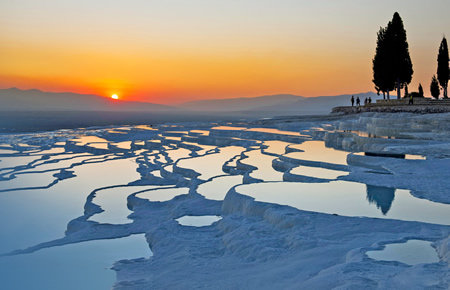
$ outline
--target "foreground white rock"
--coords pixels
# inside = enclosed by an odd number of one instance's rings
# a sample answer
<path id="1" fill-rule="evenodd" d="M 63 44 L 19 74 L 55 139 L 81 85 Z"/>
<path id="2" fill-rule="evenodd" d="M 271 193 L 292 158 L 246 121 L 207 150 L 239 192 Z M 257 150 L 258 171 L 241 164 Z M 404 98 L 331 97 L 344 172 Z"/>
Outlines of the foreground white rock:
<path id="1" fill-rule="evenodd" d="M 61 219 L 67 219 L 67 228 L 55 227 L 50 236 L 60 236 L 55 239 L 39 239 L 39 233 L 23 233 L 33 243 L 21 242 L 19 248 L 0 244 L 0 251 L 9 255 L 32 255 L 43 249 L 94 240 L 119 238 L 144 233 L 153 256 L 117 261 L 113 267 L 117 274 L 116 289 L 180 289 L 201 288 L 214 289 L 283 288 L 342 289 L 355 288 L 384 289 L 449 288 L 450 278 L 449 261 L 450 207 L 450 114 L 421 115 L 368 113 L 355 116 L 312 118 L 284 118 L 220 124 L 194 123 L 155 126 L 150 130 L 146 127 L 101 128 L 0 136 L 0 177 L 0 218 L 7 219 L 7 209 L 17 205 L 13 200 L 28 197 L 22 203 L 32 206 L 29 193 L 53 192 L 48 206 L 42 200 L 39 205 L 55 213 L 71 196 L 85 199 L 84 206 L 74 203 L 73 210 L 60 213 Z M 401 243 L 410 240 L 431 241 L 439 260 L 435 262 L 410 265 L 395 261 L 379 261 L 369 258 L 366 253 L 382 249 L 386 244 Z M 110 180 L 86 191 L 86 187 L 66 189 L 65 196 L 57 195 L 58 189 L 70 182 L 74 183 L 92 164 L 120 164 L 112 171 L 90 172 L 94 180 Z M 322 211 L 313 207 L 303 210 L 302 190 L 306 196 L 321 192 L 336 199 L 331 203 L 331 209 Z M 199 227 L 184 226 L 178 222 L 185 217 L 214 216 L 214 220 Z M 412 159 L 365 156 L 363 152 L 420 155 L 426 158 Z M 349 203 L 356 194 L 366 209 L 349 215 Z M 5 236 L 13 236 L 18 226 L 14 220 L 7 226 L 0 226 Z M 405 195 L 418 209 L 406 214 L 402 208 Z M 17 181 L 28 179 L 34 183 L 17 185 Z"/>

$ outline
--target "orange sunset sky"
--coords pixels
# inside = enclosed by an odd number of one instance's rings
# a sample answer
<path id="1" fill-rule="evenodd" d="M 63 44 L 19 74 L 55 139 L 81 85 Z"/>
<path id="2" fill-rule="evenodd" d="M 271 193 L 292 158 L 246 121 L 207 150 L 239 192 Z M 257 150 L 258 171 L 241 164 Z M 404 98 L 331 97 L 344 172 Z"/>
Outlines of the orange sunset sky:
<path id="1" fill-rule="evenodd" d="M 134 0 L 126 1 L 13 0 L 0 2 L 0 88 L 38 89 L 57 92 L 66 91 L 101 95 L 107 97 L 115 93 L 122 99 L 171 104 L 192 100 L 237 97 L 248 97 L 269 94 L 288 93 L 306 96 L 332 95 L 373 91 L 371 62 L 375 49 L 377 32 L 380 26 L 385 26 L 395 11 L 399 12 L 405 24 L 414 71 L 410 91 L 416 90 L 420 81 L 428 95 L 431 76 L 436 73 L 436 60 L 439 44 L 444 35 L 450 36 L 450 0 L 382 0 L 378 1 L 360 0 L 295 1 L 291 0 L 267 1 L 213 1 L 185 0 L 173 1 Z"/>

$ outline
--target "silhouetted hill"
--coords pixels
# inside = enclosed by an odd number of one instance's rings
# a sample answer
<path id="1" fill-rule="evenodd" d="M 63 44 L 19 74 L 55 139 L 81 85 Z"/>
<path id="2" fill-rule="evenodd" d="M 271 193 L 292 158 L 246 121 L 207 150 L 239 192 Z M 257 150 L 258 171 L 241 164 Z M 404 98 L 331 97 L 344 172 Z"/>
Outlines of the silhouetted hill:
<path id="1" fill-rule="evenodd" d="M 300 99 L 293 103 L 286 104 L 282 104 L 278 106 L 268 106 L 256 108 L 252 111 L 259 111 L 272 112 L 276 114 L 282 115 L 303 114 L 326 114 L 330 113 L 332 108 L 338 106 L 346 106 L 351 105 L 350 100 L 352 94 L 344 94 L 346 95 L 329 96 L 325 96 L 305 98 Z M 361 106 L 364 102 L 364 99 L 371 97 L 373 102 L 378 98 L 380 98 L 376 93 L 368 92 L 364 93 L 353 94 L 354 98 L 359 97 L 361 101 Z"/>
<path id="2" fill-rule="evenodd" d="M 21 90 L 14 87 L 9 89 L 0 89 L 0 111 L 125 111 L 145 111 L 178 110 L 175 108 L 158 104 L 139 102 L 132 102 L 119 100 L 115 100 L 95 95 L 78 94 L 69 92 L 59 93 L 44 92 L 39 90 Z"/>
<path id="3" fill-rule="evenodd" d="M 231 112 L 234 112 L 250 110 L 264 106 L 280 106 L 286 104 L 294 103 L 299 100 L 305 97 L 287 94 L 280 94 L 278 95 L 269 95 L 257 97 L 238 98 L 222 99 L 215 99 L 195 101 L 187 102 L 182 104 L 177 107 L 184 109 L 199 111 Z"/>
<path id="4" fill-rule="evenodd" d="M 218 100 L 206 100 L 190 102 L 178 106 L 179 108 L 191 110 L 223 113 L 227 112 L 234 115 L 239 114 L 250 116 L 270 116 L 293 115 L 300 114 L 304 115 L 325 114 L 330 113 L 332 108 L 338 106 L 350 105 L 351 94 L 315 97 L 305 97 L 293 95 L 274 95 L 250 98 L 237 98 Z M 379 97 L 376 93 L 370 92 L 365 93 L 353 94 L 355 97 L 359 96 L 361 100 L 362 105 L 365 98 L 371 97 L 373 101 Z"/>
<path id="5" fill-rule="evenodd" d="M 120 100 L 115 100 L 95 95 L 78 94 L 69 92 L 61 93 L 44 92 L 39 90 L 22 90 L 16 88 L 0 89 L 0 111 L 104 111 L 127 112 L 146 112 L 155 111 L 173 113 L 182 111 L 191 112 L 216 113 L 223 116 L 230 115 L 235 116 L 239 115 L 253 117 L 283 115 L 308 114 L 329 114 L 332 108 L 338 106 L 349 105 L 350 95 L 312 97 L 308 98 L 289 94 L 269 95 L 257 97 L 245 98 L 217 99 L 188 102 L 174 107 L 157 104 L 141 102 L 132 102 Z M 374 92 L 353 94 L 361 97 L 361 101 L 370 96 L 374 100 L 377 96 Z"/>
<path id="6" fill-rule="evenodd" d="M 176 107 L 167 106 L 149 103 L 131 102 L 110 99 L 94 95 L 87 95 L 72 93 L 50 93 L 37 90 L 22 90 L 14 88 L 0 90 L 0 132 L 20 132 L 29 131 L 52 130 L 63 128 L 73 128 L 93 126 L 139 124 L 152 124 L 168 122 L 201 121 L 210 121 L 259 118 L 292 115 L 321 115 L 330 113 L 333 107 L 350 104 L 350 95 L 331 96 L 307 98 L 293 95 L 275 95 L 250 98 L 240 98 L 216 100 L 205 100 L 186 103 Z M 360 96 L 362 103 L 364 98 L 370 96 L 375 99 L 376 93 L 354 94 Z"/>

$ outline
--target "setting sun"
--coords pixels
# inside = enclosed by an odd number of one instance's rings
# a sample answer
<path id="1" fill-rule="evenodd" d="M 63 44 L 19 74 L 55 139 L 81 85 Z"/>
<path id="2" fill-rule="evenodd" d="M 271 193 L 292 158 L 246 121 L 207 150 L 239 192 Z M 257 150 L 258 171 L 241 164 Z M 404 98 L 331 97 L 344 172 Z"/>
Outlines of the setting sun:
<path id="1" fill-rule="evenodd" d="M 111 97 L 111 98 L 116 100 L 119 99 L 119 98 L 117 94 L 113 94 Z"/>

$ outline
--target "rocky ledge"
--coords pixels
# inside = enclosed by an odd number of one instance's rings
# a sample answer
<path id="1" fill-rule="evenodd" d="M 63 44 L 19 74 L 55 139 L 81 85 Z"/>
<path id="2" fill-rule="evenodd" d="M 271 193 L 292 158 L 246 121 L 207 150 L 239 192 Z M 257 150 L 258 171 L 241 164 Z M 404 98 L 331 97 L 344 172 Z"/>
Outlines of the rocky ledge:
<path id="1" fill-rule="evenodd" d="M 422 114 L 439 113 L 445 113 L 450 112 L 450 99 L 438 100 L 434 100 L 423 98 L 416 99 L 415 97 L 413 104 L 408 104 L 408 100 L 403 99 L 399 100 L 379 100 L 375 103 L 368 104 L 363 106 L 342 106 L 336 107 L 332 109 L 332 113 L 348 114 L 352 114 L 364 112 L 375 112 L 388 113 L 405 112 Z"/>

